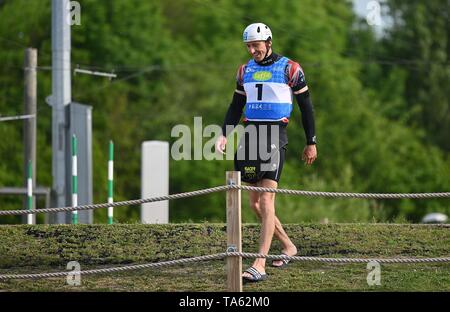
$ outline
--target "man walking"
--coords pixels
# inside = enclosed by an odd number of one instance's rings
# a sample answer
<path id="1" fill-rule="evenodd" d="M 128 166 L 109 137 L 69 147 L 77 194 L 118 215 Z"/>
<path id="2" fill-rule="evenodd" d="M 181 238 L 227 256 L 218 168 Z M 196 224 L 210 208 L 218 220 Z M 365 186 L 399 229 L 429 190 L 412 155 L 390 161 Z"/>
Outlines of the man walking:
<path id="1" fill-rule="evenodd" d="M 227 142 L 226 137 L 239 122 L 245 106 L 243 123 L 245 127 L 244 135 L 240 139 L 234 162 L 236 170 L 241 172 L 242 180 L 252 186 L 272 188 L 277 188 L 283 166 L 286 149 L 288 143 L 286 130 L 293 106 L 292 101 L 294 95 L 302 113 L 302 121 L 306 137 L 306 145 L 303 151 L 302 157 L 306 164 L 311 165 L 317 157 L 313 108 L 303 71 L 299 64 L 283 56 L 276 54 L 272 51 L 272 33 L 269 27 L 262 23 L 255 23 L 250 25 L 244 30 L 243 39 L 252 58 L 245 64 L 240 66 L 237 73 L 237 83 L 232 102 L 228 109 L 222 129 L 223 135 L 219 137 L 216 143 L 216 150 L 223 153 Z M 285 231 L 275 212 L 275 193 L 250 191 L 250 205 L 262 223 L 259 244 L 259 253 L 268 255 L 273 235 L 282 243 L 282 254 L 292 256 L 297 254 L 297 249 Z M 265 271 L 266 259 L 257 257 L 251 267 L 243 273 L 244 281 L 257 282 L 268 278 Z M 282 267 L 288 264 L 289 260 L 274 260 L 271 266 Z"/>

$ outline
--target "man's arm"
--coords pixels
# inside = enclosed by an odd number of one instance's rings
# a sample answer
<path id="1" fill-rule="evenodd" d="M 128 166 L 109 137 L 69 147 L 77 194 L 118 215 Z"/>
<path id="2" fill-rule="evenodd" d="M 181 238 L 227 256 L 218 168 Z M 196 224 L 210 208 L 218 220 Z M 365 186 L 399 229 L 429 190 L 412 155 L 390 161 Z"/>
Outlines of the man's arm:
<path id="1" fill-rule="evenodd" d="M 231 104 L 230 105 L 226 114 L 225 120 L 222 127 L 222 134 L 225 138 L 228 135 L 226 126 L 231 124 L 233 129 L 238 123 L 242 115 L 243 110 L 246 103 L 246 95 L 243 84 L 243 79 L 246 66 L 247 65 L 243 64 L 238 69 L 236 76 L 236 87 Z"/>
<path id="2" fill-rule="evenodd" d="M 306 138 L 307 145 L 311 145 L 316 144 L 315 127 L 314 112 L 312 102 L 310 96 L 309 91 L 306 87 L 294 93 L 302 115 L 302 122 Z"/>
<path id="3" fill-rule="evenodd" d="M 227 143 L 227 136 L 234 128 L 239 122 L 244 108 L 246 103 L 246 96 L 243 85 L 243 76 L 245 68 L 245 65 L 241 65 L 237 71 L 236 80 L 236 89 L 234 93 L 232 101 L 230 105 L 226 114 L 224 122 L 222 126 L 222 134 L 217 140 L 215 145 L 216 151 L 217 151 L 223 154 Z M 232 125 L 232 128 L 228 129 L 229 130 L 227 133 L 227 125 Z"/>
<path id="4" fill-rule="evenodd" d="M 315 130 L 315 125 L 313 108 L 308 89 L 305 86 L 305 89 L 294 92 L 302 115 L 302 123 L 304 128 L 307 144 L 303 151 L 302 158 L 307 165 L 311 165 L 315 161 L 317 157 L 316 141 Z"/>
<path id="5" fill-rule="evenodd" d="M 306 138 L 306 145 L 303 151 L 302 158 L 307 165 L 311 165 L 317 157 L 314 114 L 313 106 L 311 100 L 310 95 L 303 71 L 300 65 L 293 61 L 289 60 L 288 65 L 286 68 L 286 74 L 288 78 L 288 83 L 294 93 L 302 115 L 302 122 Z"/>
<path id="6" fill-rule="evenodd" d="M 238 85 L 234 93 L 232 101 L 230 105 L 226 114 L 224 122 L 222 126 L 222 134 L 226 137 L 229 133 L 226 132 L 227 125 L 233 125 L 233 129 L 239 122 L 242 115 L 243 110 L 246 103 L 246 96 L 244 91 L 239 88 L 240 86 Z"/>
<path id="7" fill-rule="evenodd" d="M 302 123 L 304 128 L 306 139 L 307 145 L 312 145 L 316 144 L 315 135 L 315 127 L 313 107 L 310 96 L 304 73 L 300 65 L 296 61 L 289 60 L 285 70 L 285 74 L 287 78 L 288 84 L 291 88 L 295 96 L 300 109 L 302 114 Z"/>

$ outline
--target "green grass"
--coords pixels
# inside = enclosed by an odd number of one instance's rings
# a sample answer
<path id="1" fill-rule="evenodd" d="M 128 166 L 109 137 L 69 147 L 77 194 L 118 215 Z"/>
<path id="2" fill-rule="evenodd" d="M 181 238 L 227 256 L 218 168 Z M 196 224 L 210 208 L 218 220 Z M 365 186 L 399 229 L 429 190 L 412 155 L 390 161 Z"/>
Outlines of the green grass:
<path id="1" fill-rule="evenodd" d="M 53 272 L 66 271 L 66 264 L 70 261 L 79 261 L 82 270 L 138 263 L 156 262 L 224 252 L 226 248 L 226 229 L 224 224 L 196 224 L 145 225 L 137 224 L 112 225 L 68 225 L 0 226 L 0 274 Z M 441 257 L 450 255 L 450 228 L 442 226 L 369 224 L 288 224 L 286 230 L 299 249 L 298 255 L 304 256 L 373 258 L 378 257 Z M 293 262 L 285 269 L 266 268 L 270 278 L 263 283 L 244 285 L 244 291 L 450 291 L 450 264 L 381 264 L 381 286 L 368 286 L 366 264 L 332 264 Z M 81 276 L 81 286 L 68 286 L 65 277 L 34 280 L 9 280 L 0 282 L 0 291 L 226 291 L 226 268 L 224 259 L 189 264 L 108 274 L 101 274 Z M 248 224 L 243 227 L 243 251 L 257 252 L 259 225 Z M 270 254 L 279 254 L 280 244 L 274 240 Z M 249 266 L 252 260 L 246 259 L 243 267 Z"/>

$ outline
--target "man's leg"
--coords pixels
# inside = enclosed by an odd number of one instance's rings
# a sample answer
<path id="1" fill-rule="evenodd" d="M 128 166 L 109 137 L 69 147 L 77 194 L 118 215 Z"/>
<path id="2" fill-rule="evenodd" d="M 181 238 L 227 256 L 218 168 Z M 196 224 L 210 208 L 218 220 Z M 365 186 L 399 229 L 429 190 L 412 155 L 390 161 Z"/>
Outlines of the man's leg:
<path id="1" fill-rule="evenodd" d="M 264 254 L 268 254 L 274 233 L 275 229 L 275 206 L 274 208 L 275 193 L 261 192 L 259 200 L 260 206 L 261 228 L 258 253 Z M 258 258 L 254 260 L 253 266 L 261 273 L 265 273 L 265 265 L 266 261 L 265 258 Z M 272 180 L 266 179 L 262 179 L 258 184 L 258 186 L 264 187 L 277 188 L 277 182 Z M 250 273 L 244 272 L 243 276 L 247 276 L 250 277 Z"/>
<path id="2" fill-rule="evenodd" d="M 270 247 L 275 230 L 275 219 L 277 219 L 275 215 L 275 193 L 263 192 L 259 194 L 259 216 L 261 220 L 261 230 L 259 242 L 259 248 L 258 253 L 263 254 L 269 254 Z M 256 258 L 252 265 L 261 273 L 265 273 L 266 259 L 262 258 Z M 280 237 L 284 243 L 288 246 L 291 244 L 295 248 L 281 225 L 280 221 L 278 219 L 278 228 Z M 277 188 L 278 183 L 269 179 L 262 179 L 257 186 L 273 188 Z M 258 196 L 252 192 L 251 194 L 251 198 L 255 198 Z M 243 276 L 249 276 L 251 275 L 245 272 Z"/>
<path id="3" fill-rule="evenodd" d="M 275 216 L 275 227 L 274 236 L 281 242 L 282 246 L 282 252 L 290 256 L 297 255 L 297 249 L 285 231 L 276 215 Z M 251 191 L 249 192 L 250 202 L 250 206 L 260 220 L 262 220 L 261 215 L 260 197 L 261 193 L 259 192 Z M 282 260 L 274 260 L 273 264 L 276 266 L 282 265 Z M 253 184 L 249 184 L 252 186 L 258 186 L 254 184 Z M 266 181 L 271 181 L 270 179 Z M 259 186 L 263 186 L 259 184 Z"/>

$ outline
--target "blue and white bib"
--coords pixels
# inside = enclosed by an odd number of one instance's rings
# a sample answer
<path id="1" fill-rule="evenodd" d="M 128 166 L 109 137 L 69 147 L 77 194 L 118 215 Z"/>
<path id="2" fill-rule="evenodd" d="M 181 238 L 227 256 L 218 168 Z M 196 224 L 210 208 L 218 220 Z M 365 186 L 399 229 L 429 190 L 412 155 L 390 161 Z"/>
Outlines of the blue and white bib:
<path id="1" fill-rule="evenodd" d="M 274 63 L 268 66 L 262 66 L 257 64 L 254 60 L 250 60 L 245 68 L 245 72 L 243 76 L 243 84 L 247 98 L 244 116 L 247 121 L 288 121 L 293 108 L 292 101 L 292 92 L 286 80 L 285 69 L 289 59 L 284 56 Z"/>

